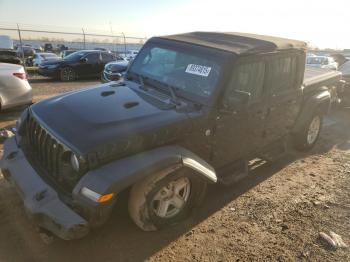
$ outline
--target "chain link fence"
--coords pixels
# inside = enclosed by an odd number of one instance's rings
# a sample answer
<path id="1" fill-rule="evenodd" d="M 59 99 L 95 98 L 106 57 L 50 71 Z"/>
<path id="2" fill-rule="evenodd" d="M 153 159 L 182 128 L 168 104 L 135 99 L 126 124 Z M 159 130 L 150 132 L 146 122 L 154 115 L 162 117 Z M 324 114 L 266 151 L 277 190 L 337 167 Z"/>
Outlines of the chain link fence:
<path id="1" fill-rule="evenodd" d="M 113 33 L 112 28 L 110 32 L 85 28 L 68 28 L 55 26 L 33 25 L 8 23 L 0 22 L 0 35 L 8 35 L 13 40 L 15 47 L 30 46 L 38 51 L 42 51 L 46 44 L 51 44 L 53 48 L 52 51 L 58 53 L 65 49 L 81 50 L 86 49 L 105 49 L 117 53 L 125 53 L 130 50 L 139 50 L 147 39 L 139 37 L 129 36 L 122 33 Z"/>

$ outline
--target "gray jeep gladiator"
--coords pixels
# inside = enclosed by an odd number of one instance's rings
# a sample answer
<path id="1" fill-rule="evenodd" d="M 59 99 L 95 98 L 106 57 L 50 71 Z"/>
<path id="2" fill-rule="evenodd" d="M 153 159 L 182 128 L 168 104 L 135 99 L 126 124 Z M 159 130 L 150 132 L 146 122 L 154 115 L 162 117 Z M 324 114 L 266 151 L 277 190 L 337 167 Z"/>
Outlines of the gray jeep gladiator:
<path id="1" fill-rule="evenodd" d="M 331 91 L 340 79 L 340 73 L 313 69 L 305 70 L 306 46 L 304 42 L 273 37 L 234 33 L 195 32 L 184 34 L 151 38 L 143 47 L 128 69 L 124 80 L 104 84 L 100 86 L 67 93 L 38 102 L 24 111 L 17 122 L 15 135 L 5 141 L 1 168 L 3 176 L 14 184 L 23 200 L 26 211 L 40 228 L 66 240 L 84 237 L 91 228 L 101 226 L 108 218 L 122 191 L 128 192 L 129 213 L 134 222 L 143 230 L 155 230 L 175 224 L 188 217 L 193 209 L 203 198 L 208 183 L 232 184 L 248 174 L 248 161 L 257 157 L 270 160 L 282 152 L 286 139 L 291 138 L 296 148 L 304 151 L 313 147 L 317 140 L 322 126 L 322 118 L 328 111 L 332 100 Z"/>

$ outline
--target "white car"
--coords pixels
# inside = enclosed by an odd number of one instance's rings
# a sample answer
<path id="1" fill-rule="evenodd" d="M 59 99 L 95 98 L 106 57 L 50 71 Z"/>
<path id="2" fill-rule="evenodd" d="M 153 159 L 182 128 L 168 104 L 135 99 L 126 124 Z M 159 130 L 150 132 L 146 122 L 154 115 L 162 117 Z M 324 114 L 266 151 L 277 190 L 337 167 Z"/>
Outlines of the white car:
<path id="1" fill-rule="evenodd" d="M 56 60 L 61 58 L 56 55 L 57 54 L 51 53 L 35 53 L 32 60 L 33 62 L 33 66 L 38 66 L 43 62 L 45 62 L 51 60 Z"/>
<path id="2" fill-rule="evenodd" d="M 124 58 L 128 61 L 133 60 L 136 56 L 138 54 L 139 50 L 130 50 L 125 53 L 121 53 L 120 56 Z"/>
<path id="3" fill-rule="evenodd" d="M 334 61 L 335 60 L 331 57 L 325 56 L 308 56 L 306 60 L 306 65 L 319 68 L 324 68 L 333 70 L 337 70 L 338 68 L 338 63 Z"/>
<path id="4" fill-rule="evenodd" d="M 5 109 L 17 106 L 24 105 L 32 103 L 32 89 L 30 85 L 27 80 L 27 76 L 23 67 L 23 66 L 12 64 L 0 63 L 0 109 Z"/>

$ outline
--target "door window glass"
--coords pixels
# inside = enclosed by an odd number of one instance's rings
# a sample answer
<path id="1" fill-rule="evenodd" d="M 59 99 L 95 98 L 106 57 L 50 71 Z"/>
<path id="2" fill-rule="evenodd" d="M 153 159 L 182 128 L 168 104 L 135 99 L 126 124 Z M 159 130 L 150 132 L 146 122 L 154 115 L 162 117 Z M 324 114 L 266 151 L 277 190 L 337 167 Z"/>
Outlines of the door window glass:
<path id="1" fill-rule="evenodd" d="M 263 91 L 264 80 L 265 70 L 265 63 L 262 61 L 258 62 L 255 62 L 242 64 L 235 68 L 226 93 L 225 97 L 235 96 L 235 91 L 241 91 L 245 92 L 250 93 L 252 102 L 257 100 L 262 95 Z"/>
<path id="2" fill-rule="evenodd" d="M 85 57 L 88 59 L 88 63 L 98 63 L 99 61 L 99 53 L 93 53 L 89 54 Z"/>

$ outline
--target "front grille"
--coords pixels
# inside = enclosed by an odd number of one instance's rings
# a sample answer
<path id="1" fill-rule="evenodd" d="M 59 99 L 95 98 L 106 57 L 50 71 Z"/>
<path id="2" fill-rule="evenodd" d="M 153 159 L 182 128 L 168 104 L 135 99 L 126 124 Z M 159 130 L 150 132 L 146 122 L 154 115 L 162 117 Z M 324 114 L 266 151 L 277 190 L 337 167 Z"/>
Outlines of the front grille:
<path id="1" fill-rule="evenodd" d="M 41 126 L 35 118 L 29 112 L 28 117 L 26 124 L 25 143 L 25 151 L 35 163 L 35 164 L 40 166 L 40 168 L 45 170 L 47 174 L 53 178 L 58 182 L 60 182 L 61 178 L 62 160 L 62 156 L 65 151 L 63 145 L 61 144 Z"/>

